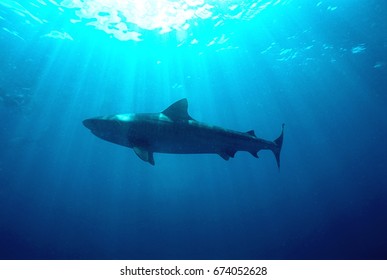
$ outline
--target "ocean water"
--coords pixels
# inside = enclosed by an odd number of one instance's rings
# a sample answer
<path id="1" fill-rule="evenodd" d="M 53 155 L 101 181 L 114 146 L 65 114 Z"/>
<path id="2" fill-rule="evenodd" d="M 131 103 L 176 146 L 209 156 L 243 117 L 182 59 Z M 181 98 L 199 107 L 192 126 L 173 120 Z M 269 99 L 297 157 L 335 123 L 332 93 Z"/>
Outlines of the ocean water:
<path id="1" fill-rule="evenodd" d="M 212 0 L 114 1 L 44 0 L 22 1 L 0 0 L 0 259 L 387 259 L 387 20 L 387 5 L 384 1 L 292 0 L 262 1 Z M 277 138 L 284 122 L 285 129 L 280 172 L 271 151 L 261 151 L 259 160 L 241 151 L 227 162 L 217 155 L 189 155 L 155 154 L 155 167 L 141 161 L 132 150 L 99 139 L 81 124 L 83 120 L 95 116 L 134 112 L 159 112 L 181 98 L 188 98 L 190 115 L 197 120 L 240 131 L 254 130 L 258 137 L 270 140 Z"/>

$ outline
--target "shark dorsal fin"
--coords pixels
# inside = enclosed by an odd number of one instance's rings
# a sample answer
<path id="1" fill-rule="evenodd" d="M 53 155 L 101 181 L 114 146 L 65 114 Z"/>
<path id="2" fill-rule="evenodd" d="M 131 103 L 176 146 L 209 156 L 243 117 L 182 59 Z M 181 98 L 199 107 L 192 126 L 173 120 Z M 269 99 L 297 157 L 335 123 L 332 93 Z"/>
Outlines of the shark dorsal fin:
<path id="1" fill-rule="evenodd" d="M 254 130 L 249 130 L 251 131 L 247 131 L 246 133 L 252 136 L 256 137 Z"/>
<path id="2" fill-rule="evenodd" d="M 167 108 L 161 113 L 163 114 L 169 118 L 174 121 L 183 121 L 194 120 L 189 116 L 188 111 L 188 102 L 186 98 L 184 98 L 174 103 Z"/>

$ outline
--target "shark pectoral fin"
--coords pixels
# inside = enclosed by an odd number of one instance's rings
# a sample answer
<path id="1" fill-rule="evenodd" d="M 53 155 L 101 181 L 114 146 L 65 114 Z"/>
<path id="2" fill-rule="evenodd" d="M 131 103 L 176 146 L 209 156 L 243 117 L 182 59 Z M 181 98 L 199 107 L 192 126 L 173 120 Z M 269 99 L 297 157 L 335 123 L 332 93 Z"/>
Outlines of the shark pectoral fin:
<path id="1" fill-rule="evenodd" d="M 224 160 L 229 160 L 230 157 L 234 158 L 236 151 L 233 151 L 229 150 L 227 151 L 226 151 L 218 153 Z"/>
<path id="2" fill-rule="evenodd" d="M 218 153 L 223 159 L 227 161 L 228 159 L 229 161 L 230 156 L 225 152 L 222 152 Z"/>
<path id="3" fill-rule="evenodd" d="M 152 165 L 155 165 L 153 154 L 152 152 L 145 150 L 139 147 L 134 147 L 133 149 L 137 156 L 141 159 L 146 162 L 148 162 Z"/>

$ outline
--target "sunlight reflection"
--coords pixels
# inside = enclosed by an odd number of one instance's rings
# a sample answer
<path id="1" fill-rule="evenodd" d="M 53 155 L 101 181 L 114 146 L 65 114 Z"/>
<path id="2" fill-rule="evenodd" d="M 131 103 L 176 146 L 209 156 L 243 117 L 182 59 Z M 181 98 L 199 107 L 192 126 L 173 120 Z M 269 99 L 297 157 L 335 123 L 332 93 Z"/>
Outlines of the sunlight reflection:
<path id="1" fill-rule="evenodd" d="M 142 30 L 156 30 L 159 34 L 163 34 L 173 31 L 186 32 L 200 20 L 214 20 L 215 26 L 222 25 L 224 20 L 230 20 L 237 19 L 248 20 L 254 17 L 260 12 L 269 6 L 280 4 L 280 0 L 275 2 L 259 0 L 258 1 L 220 0 L 128 0 L 94 0 L 90 1 L 74 0 L 63 0 L 56 4 L 65 8 L 76 9 L 75 15 L 79 18 L 71 22 L 87 21 L 87 25 L 91 25 L 98 29 L 102 30 L 120 40 L 128 40 L 141 41 Z"/>
<path id="2" fill-rule="evenodd" d="M 139 28 L 145 30 L 159 30 L 160 35 L 174 30 L 185 30 L 190 27 L 188 21 L 194 18 L 208 19 L 212 16 L 211 10 L 213 6 L 205 3 L 201 0 L 172 1 L 166 0 L 130 1 L 118 0 L 96 0 L 92 1 L 68 0 L 60 1 L 60 6 L 68 8 L 77 8 L 76 15 L 81 19 L 89 19 L 93 21 L 87 24 L 92 25 L 112 35 L 121 40 L 140 40 L 140 33 L 135 30 L 131 30 L 128 28 L 134 24 Z"/>

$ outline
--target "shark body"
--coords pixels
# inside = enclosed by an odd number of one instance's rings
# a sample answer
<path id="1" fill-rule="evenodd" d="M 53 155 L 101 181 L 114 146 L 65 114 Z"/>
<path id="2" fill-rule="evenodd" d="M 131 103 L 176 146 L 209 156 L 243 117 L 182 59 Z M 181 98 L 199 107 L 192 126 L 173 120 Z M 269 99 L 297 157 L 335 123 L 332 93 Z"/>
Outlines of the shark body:
<path id="1" fill-rule="evenodd" d="M 93 134 L 102 139 L 116 144 L 132 148 L 139 158 L 153 165 L 155 164 L 153 153 L 190 154 L 218 154 L 225 160 L 229 160 L 229 158 L 234 156 L 237 151 L 247 151 L 258 159 L 258 152 L 263 149 L 267 149 L 272 151 L 276 159 L 278 167 L 280 167 L 280 155 L 283 139 L 283 124 L 280 136 L 275 141 L 270 141 L 258 138 L 252 130 L 244 133 L 215 126 L 196 121 L 188 113 L 188 104 L 187 99 L 182 99 L 170 105 L 167 109 L 159 113 L 122 114 L 91 118 L 84 120 L 83 123 Z"/>

